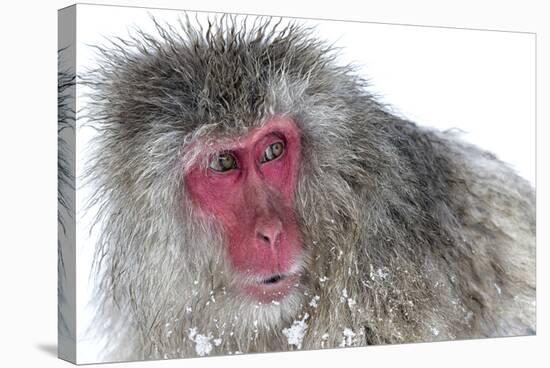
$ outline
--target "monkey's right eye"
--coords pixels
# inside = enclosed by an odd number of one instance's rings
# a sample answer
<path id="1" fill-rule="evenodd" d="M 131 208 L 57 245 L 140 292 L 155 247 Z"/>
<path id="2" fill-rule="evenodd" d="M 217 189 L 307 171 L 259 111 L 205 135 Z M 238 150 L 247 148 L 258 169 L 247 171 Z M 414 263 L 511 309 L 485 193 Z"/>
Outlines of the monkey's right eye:
<path id="1" fill-rule="evenodd" d="M 235 157 L 229 153 L 222 153 L 217 156 L 210 162 L 209 167 L 213 170 L 219 172 L 225 172 L 237 168 L 237 163 Z"/>

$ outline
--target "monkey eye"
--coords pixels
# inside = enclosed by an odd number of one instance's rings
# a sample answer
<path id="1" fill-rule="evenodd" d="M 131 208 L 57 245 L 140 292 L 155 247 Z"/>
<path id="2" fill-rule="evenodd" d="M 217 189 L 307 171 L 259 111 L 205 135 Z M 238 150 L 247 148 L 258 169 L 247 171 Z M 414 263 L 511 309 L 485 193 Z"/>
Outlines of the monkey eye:
<path id="1" fill-rule="evenodd" d="M 284 142 L 280 141 L 270 145 L 264 152 L 261 159 L 261 163 L 263 163 L 274 160 L 282 155 L 284 151 Z"/>
<path id="2" fill-rule="evenodd" d="M 232 154 L 228 153 L 222 153 L 218 155 L 210 162 L 209 167 L 213 170 L 219 172 L 225 172 L 237 168 L 237 163 L 235 158 Z"/>

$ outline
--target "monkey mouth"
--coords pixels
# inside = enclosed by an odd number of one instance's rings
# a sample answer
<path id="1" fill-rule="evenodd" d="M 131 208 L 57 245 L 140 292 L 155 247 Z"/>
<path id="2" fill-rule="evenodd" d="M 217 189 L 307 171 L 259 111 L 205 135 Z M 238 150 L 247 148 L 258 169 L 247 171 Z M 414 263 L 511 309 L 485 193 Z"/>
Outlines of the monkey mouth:
<path id="1" fill-rule="evenodd" d="M 283 272 L 279 272 L 268 274 L 252 276 L 248 275 L 241 286 L 244 294 L 263 305 L 268 304 L 280 305 L 278 303 L 300 288 L 301 278 L 303 274 L 305 264 L 302 258 L 294 262 L 292 266 L 288 268 Z"/>
<path id="2" fill-rule="evenodd" d="M 245 293 L 254 300 L 261 302 L 263 304 L 269 304 L 278 302 L 286 298 L 289 293 L 298 286 L 299 280 L 299 274 L 275 274 L 268 277 L 260 279 L 253 283 L 246 285 L 244 288 Z"/>
<path id="3" fill-rule="evenodd" d="M 280 274 L 276 274 L 278 275 L 274 275 L 261 281 L 262 284 L 269 285 L 278 283 L 278 282 L 283 280 L 285 277 L 286 279 L 286 275 Z"/>

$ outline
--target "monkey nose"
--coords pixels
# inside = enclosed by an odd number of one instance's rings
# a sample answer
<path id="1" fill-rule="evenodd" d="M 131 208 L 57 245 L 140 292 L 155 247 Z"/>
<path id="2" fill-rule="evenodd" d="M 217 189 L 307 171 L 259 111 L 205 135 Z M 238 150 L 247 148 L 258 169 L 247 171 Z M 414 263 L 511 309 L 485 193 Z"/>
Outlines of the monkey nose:
<path id="1" fill-rule="evenodd" d="M 280 220 L 274 220 L 276 221 L 263 222 L 258 224 L 256 228 L 256 236 L 260 243 L 270 246 L 274 246 L 278 243 L 282 229 L 282 224 Z"/>

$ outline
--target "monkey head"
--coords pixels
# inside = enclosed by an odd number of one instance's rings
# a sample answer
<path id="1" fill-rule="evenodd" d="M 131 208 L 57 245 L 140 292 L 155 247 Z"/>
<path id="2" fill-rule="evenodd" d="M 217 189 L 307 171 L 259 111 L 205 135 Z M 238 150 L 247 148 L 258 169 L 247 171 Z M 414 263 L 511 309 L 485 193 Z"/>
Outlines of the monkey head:
<path id="1" fill-rule="evenodd" d="M 159 26 L 157 36 L 136 38 L 114 52 L 111 48 L 100 48 L 99 67 L 81 79 L 90 89 L 87 117 L 97 133 L 89 173 L 96 190 L 92 198 L 98 209 L 97 221 L 102 226 L 95 255 L 104 270 L 99 281 L 100 302 L 111 330 L 130 329 L 129 336 L 138 336 L 146 347 L 179 356 L 178 348 L 190 345 L 189 329 L 221 337 L 220 352 L 276 350 L 276 342 L 287 341 L 282 330 L 307 314 L 315 319 L 308 301 L 317 294 L 325 300 L 339 300 L 343 290 L 350 291 L 360 283 L 350 281 L 349 275 L 367 272 L 356 265 L 358 235 L 365 223 L 361 205 L 384 165 L 384 150 L 371 143 L 385 140 L 385 134 L 370 128 L 356 117 L 375 123 L 366 112 L 379 111 L 364 89 L 362 80 L 353 76 L 350 68 L 333 65 L 333 49 L 312 37 L 311 30 L 295 24 L 282 26 L 268 18 L 259 20 L 249 29 L 240 29 L 238 18 L 217 19 L 206 32 L 188 20 L 180 29 Z M 359 157 L 354 140 L 361 129 L 361 145 L 370 145 L 369 154 Z M 329 303 L 316 309 L 317 315 L 333 313 L 335 306 Z"/>

